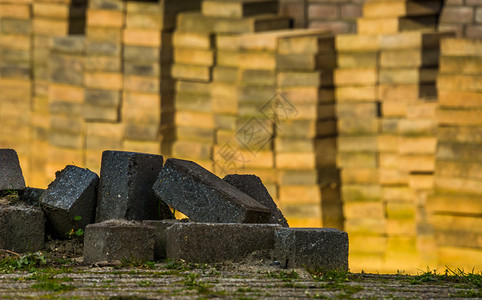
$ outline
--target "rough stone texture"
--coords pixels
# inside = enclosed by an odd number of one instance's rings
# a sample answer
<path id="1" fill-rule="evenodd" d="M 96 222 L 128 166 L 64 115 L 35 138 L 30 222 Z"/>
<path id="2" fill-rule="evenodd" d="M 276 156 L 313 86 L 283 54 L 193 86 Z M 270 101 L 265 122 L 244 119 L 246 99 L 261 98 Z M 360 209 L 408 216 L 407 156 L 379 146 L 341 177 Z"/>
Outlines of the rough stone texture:
<path id="1" fill-rule="evenodd" d="M 7 189 L 15 190 L 19 190 L 25 188 L 25 183 L 24 179 L 17 154 L 15 150 L 11 149 L 0 149 L 0 190 Z"/>
<path id="2" fill-rule="evenodd" d="M 270 209 L 271 213 L 271 217 L 268 222 L 272 224 L 278 224 L 284 227 L 289 227 L 287 221 L 282 213 L 279 209 L 269 193 L 258 176 L 254 175 L 243 175 L 231 174 L 224 177 L 223 180 L 224 180 L 260 203 Z"/>
<path id="3" fill-rule="evenodd" d="M 22 204 L 13 204 L 6 202 L 4 198 L 0 198 L 0 249 L 5 249 L 21 253 L 28 252 L 33 252 L 41 250 L 43 247 L 45 235 L 45 220 L 44 215 L 41 209 L 37 207 L 33 207 Z"/>
<path id="4" fill-rule="evenodd" d="M 94 223 L 97 193 L 97 189 L 99 178 L 95 173 L 89 170 L 71 165 L 69 165 L 61 171 L 56 173 L 56 179 L 49 185 L 47 189 L 40 198 L 40 204 L 46 214 L 49 228 L 54 236 L 61 238 L 65 238 L 72 229 L 84 229 L 87 224 Z M 81 220 L 75 220 L 76 217 L 81 217 Z"/>
<path id="5" fill-rule="evenodd" d="M 276 233 L 274 257 L 280 262 L 282 267 L 286 268 L 307 267 L 311 269 L 315 269 L 332 270 L 336 269 L 341 270 L 348 270 L 348 233 L 330 228 L 282 228 Z"/>
<path id="6" fill-rule="evenodd" d="M 38 206 L 40 203 L 40 199 L 41 195 L 45 192 L 45 189 L 27 187 L 26 188 L 20 191 L 19 194 L 21 200 L 31 205 Z"/>
<path id="7" fill-rule="evenodd" d="M 270 224 L 238 224 L 200 223 L 176 223 L 169 227 L 165 230 L 167 259 L 182 259 L 191 262 L 209 263 L 227 261 L 240 261 L 248 255 L 256 251 L 261 252 L 263 251 L 270 252 L 274 247 L 275 232 L 282 227 L 278 225 Z"/>
<path id="8" fill-rule="evenodd" d="M 158 179 L 153 187 L 155 194 L 163 201 L 186 215 L 192 220 L 198 222 L 231 223 L 267 223 L 271 214 L 269 209 L 262 205 L 252 198 L 245 194 L 194 162 L 172 158 L 167 160 L 159 175 Z"/>
<path id="9" fill-rule="evenodd" d="M 99 222 L 111 219 L 146 220 L 171 219 L 173 216 L 168 206 L 158 200 L 152 191 L 152 187 L 162 167 L 163 161 L 163 157 L 159 155 L 131 152 L 117 151 L 104 151 L 102 157 L 100 182 L 99 187 L 96 222 Z"/>
<path id="10" fill-rule="evenodd" d="M 155 230 L 153 227 L 133 221 L 121 220 L 109 220 L 104 222 L 87 225 L 84 236 L 84 262 L 91 263 L 102 261 L 125 260 L 153 260 L 154 256 L 154 248 Z"/>
<path id="11" fill-rule="evenodd" d="M 170 219 L 168 220 L 146 220 L 141 223 L 152 227 L 155 229 L 154 252 L 154 257 L 157 261 L 157 259 L 162 259 L 166 258 L 166 239 L 165 230 L 180 220 Z"/>

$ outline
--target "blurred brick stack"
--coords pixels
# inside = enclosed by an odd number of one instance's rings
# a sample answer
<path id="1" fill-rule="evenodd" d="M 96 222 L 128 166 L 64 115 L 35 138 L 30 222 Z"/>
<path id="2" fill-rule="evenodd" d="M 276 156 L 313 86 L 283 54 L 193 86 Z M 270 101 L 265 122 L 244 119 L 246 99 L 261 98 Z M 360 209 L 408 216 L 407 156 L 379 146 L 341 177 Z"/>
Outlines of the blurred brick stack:
<path id="1" fill-rule="evenodd" d="M 170 29 L 174 24 L 166 24 L 169 18 L 163 18 L 165 14 L 164 2 L 160 3 L 154 2 L 126 2 L 126 19 L 122 42 L 123 46 L 123 98 L 121 118 L 124 126 L 124 137 L 123 146 L 125 150 L 160 154 L 161 148 L 160 132 L 161 120 L 161 101 L 173 102 L 166 98 L 172 94 L 172 81 L 169 77 L 169 67 L 172 59 L 171 36 Z"/>
<path id="2" fill-rule="evenodd" d="M 123 128 L 120 123 L 120 108 L 122 107 L 123 71 L 122 57 L 123 53 L 122 35 L 125 22 L 126 3 L 121 0 L 91 0 L 87 12 L 86 39 L 85 72 L 84 71 L 85 100 L 83 110 L 83 116 L 86 121 L 86 166 L 94 171 L 99 171 L 102 149 L 111 149 L 118 150 L 123 148 Z"/>
<path id="3" fill-rule="evenodd" d="M 435 84 L 439 61 L 439 46 L 441 38 L 451 35 L 443 33 L 410 31 L 402 33 L 380 36 L 380 45 L 379 94 L 381 101 L 381 134 L 379 138 L 380 181 L 387 220 L 387 243 L 386 264 L 390 265 L 397 261 L 405 261 L 407 268 L 415 269 L 420 266 L 419 247 L 432 252 L 433 241 L 430 227 L 423 208 L 426 201 L 427 193 L 432 189 L 436 140 L 435 129 L 436 89 Z M 433 255 L 430 263 L 436 262 Z"/>
<path id="4" fill-rule="evenodd" d="M 367 0 L 339 0 L 335 1 L 331 0 L 280 0 L 280 14 L 292 17 L 296 28 L 314 28 L 331 30 L 334 33 L 352 33 L 356 32 L 356 18 L 360 17 L 362 13 L 362 5 Z"/>
<path id="5" fill-rule="evenodd" d="M 482 258 L 480 254 L 482 247 L 482 220 L 481 216 L 482 208 L 482 150 L 482 39 L 443 39 L 441 49 L 440 72 L 437 83 L 439 95 L 439 108 L 437 112 L 438 134 L 438 141 L 435 166 L 435 183 L 434 194 L 429 199 L 427 207 L 432 213 L 432 220 L 437 247 L 438 260 L 452 268 L 464 268 L 469 271 L 474 266 L 482 266 Z"/>
<path id="6" fill-rule="evenodd" d="M 289 217 L 289 221 L 295 226 L 318 226 L 343 228 L 343 223 L 339 193 L 339 176 L 336 167 L 336 125 L 334 101 L 333 73 L 336 63 L 334 36 L 323 30 L 295 32 L 280 37 L 277 52 L 277 93 L 265 107 L 264 112 L 273 115 L 274 125 L 276 133 L 274 147 L 276 167 L 278 175 L 279 201 L 283 210 Z"/>
<path id="7" fill-rule="evenodd" d="M 235 130 L 235 139 L 233 144 L 236 150 L 236 155 L 245 169 L 238 170 L 238 173 L 246 173 L 259 174 L 274 199 L 278 199 L 278 191 L 276 187 L 276 172 L 273 140 L 275 136 L 276 118 L 271 112 L 273 104 L 278 100 L 276 81 L 276 73 L 277 69 L 276 58 L 278 43 L 278 38 L 284 34 L 290 34 L 291 31 L 277 31 L 241 35 L 239 41 L 238 101 L 238 112 Z"/>
<path id="8" fill-rule="evenodd" d="M 217 127 L 223 132 L 236 132 L 233 116 L 238 113 L 238 102 L 242 95 L 242 88 L 216 83 L 212 85 L 215 67 L 220 82 L 227 83 L 229 77 L 219 76 L 219 71 L 230 72 L 226 68 L 231 67 L 231 79 L 237 78 L 235 67 L 240 55 L 235 44 L 226 46 L 231 49 L 223 49 L 222 45 L 218 56 L 215 42 L 218 37 L 222 39 L 232 36 L 232 40 L 236 41 L 236 36 L 245 33 L 271 30 L 289 27 L 289 19 L 276 16 L 277 9 L 276 1 L 241 1 L 209 0 L 202 3 L 201 12 L 179 13 L 177 28 L 174 37 L 174 63 L 172 71 L 173 77 L 178 80 L 176 84 L 176 93 L 175 140 L 172 150 L 173 156 L 191 159 L 195 160 L 208 169 L 213 169 L 214 146 L 219 143 L 215 140 Z M 214 164 L 218 163 L 218 168 L 225 168 L 224 161 L 220 166 L 219 157 L 214 157 Z M 234 147 L 233 143 L 228 145 L 222 140 L 222 146 Z M 225 163 L 230 164 L 232 159 Z"/>
<path id="9" fill-rule="evenodd" d="M 363 7 L 363 17 L 357 19 L 357 32 L 360 34 L 387 34 L 408 31 L 430 29 L 435 30 L 437 26 L 437 21 L 442 5 L 441 1 L 437 0 L 398 0 L 394 1 L 376 0 L 366 1 Z"/>
<path id="10" fill-rule="evenodd" d="M 71 37 L 54 37 L 49 40 L 49 64 L 48 71 L 50 79 L 49 90 L 49 103 L 50 123 L 48 135 L 49 142 L 47 159 L 47 174 L 54 176 L 55 172 L 62 169 L 68 164 L 81 165 L 85 165 L 85 124 L 83 115 L 84 101 L 84 74 L 85 40 L 83 36 Z"/>
<path id="11" fill-rule="evenodd" d="M 337 67 L 335 72 L 337 128 L 338 132 L 337 143 L 337 165 L 341 171 L 343 211 L 345 219 L 345 230 L 351 234 L 350 254 L 354 262 L 362 260 L 375 268 L 379 268 L 383 262 L 383 256 L 386 245 L 386 224 L 380 186 L 378 157 L 379 111 L 378 82 L 379 37 L 375 35 L 349 35 L 336 35 Z"/>
<path id="12" fill-rule="evenodd" d="M 19 156 L 20 163 L 25 170 L 30 169 L 30 165 L 29 157 L 30 153 L 28 145 L 31 137 L 30 126 L 31 112 L 31 98 L 32 88 L 31 75 L 32 54 L 31 50 L 32 46 L 31 33 L 32 35 L 32 24 L 31 1 L 2 0 L 0 4 L 0 118 L 0 147 L 15 148 Z M 29 175 L 26 179 L 30 179 Z"/>
<path id="13" fill-rule="evenodd" d="M 358 19 L 358 35 L 337 35 L 338 67 L 335 78 L 337 102 L 338 132 L 338 164 L 342 171 L 342 197 L 344 204 L 345 228 L 351 235 L 351 249 L 352 265 L 355 269 L 359 263 L 369 261 L 374 268 L 382 268 L 404 260 L 406 269 L 415 270 L 420 264 L 418 247 L 432 250 L 431 233 L 423 206 L 428 192 L 431 188 L 436 140 L 434 133 L 434 123 L 426 120 L 433 116 L 436 105 L 433 101 L 436 95 L 435 82 L 437 71 L 440 39 L 448 34 L 433 33 L 440 8 L 440 1 L 382 1 L 374 0 L 365 2 L 363 9 L 364 16 Z M 417 119 L 422 123 L 417 127 Z"/>
<path id="14" fill-rule="evenodd" d="M 440 17 L 439 30 L 444 31 L 451 31 L 455 32 L 457 37 L 462 37 L 479 39 L 482 38 L 482 2 L 475 0 L 468 0 L 464 1 L 444 1 L 444 6 Z"/>
<path id="15" fill-rule="evenodd" d="M 55 68 L 68 68 L 69 64 L 60 58 L 60 54 L 55 48 L 53 55 L 58 55 L 59 61 L 50 61 L 49 41 L 54 37 L 64 37 L 70 35 L 83 35 L 85 32 L 85 24 L 87 0 L 66 0 L 60 1 L 34 0 L 32 5 L 33 17 L 32 34 L 33 32 L 33 68 L 32 72 L 33 80 L 32 107 L 32 141 L 33 147 L 43 151 L 34 151 L 31 155 L 31 159 L 32 167 L 31 172 L 34 185 L 42 186 L 48 184 L 49 180 L 42 180 L 48 163 L 48 156 L 44 154 L 49 152 L 47 134 L 49 131 L 50 122 L 49 117 L 50 113 L 49 98 L 60 100 L 59 95 L 63 93 L 63 89 L 68 94 L 72 87 L 67 84 L 59 82 L 50 82 L 49 67 L 49 62 L 52 64 L 59 64 Z M 49 85 L 54 85 L 51 91 L 52 95 L 49 95 Z M 83 88 L 77 85 L 74 89 Z M 83 55 L 83 52 L 79 52 L 78 55 Z"/>

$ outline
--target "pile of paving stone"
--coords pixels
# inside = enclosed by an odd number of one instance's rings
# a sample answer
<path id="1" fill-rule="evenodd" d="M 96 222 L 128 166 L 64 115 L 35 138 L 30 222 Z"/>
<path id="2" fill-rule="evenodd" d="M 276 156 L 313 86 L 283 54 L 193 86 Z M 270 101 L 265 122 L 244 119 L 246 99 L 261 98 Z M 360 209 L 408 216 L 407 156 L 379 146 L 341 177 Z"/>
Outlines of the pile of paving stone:
<path id="1" fill-rule="evenodd" d="M 118 151 L 103 151 L 100 176 L 89 170 L 71 165 L 56 173 L 56 178 L 45 190 L 26 187 L 16 152 L 11 149 L 0 149 L 0 248 L 20 252 L 38 251 L 42 248 L 47 233 L 55 238 L 64 239 L 76 232 L 82 233 L 84 238 L 84 261 L 88 263 L 126 259 L 182 259 L 186 261 L 206 263 L 228 261 L 239 261 L 253 253 L 262 253 L 286 268 L 306 266 L 311 268 L 348 269 L 348 237 L 345 232 L 328 228 L 289 228 L 287 222 L 259 178 L 254 175 L 227 175 L 223 180 L 192 161 L 170 158 L 164 161 L 161 155 Z M 172 209 L 182 212 L 189 218 L 176 221 Z"/>

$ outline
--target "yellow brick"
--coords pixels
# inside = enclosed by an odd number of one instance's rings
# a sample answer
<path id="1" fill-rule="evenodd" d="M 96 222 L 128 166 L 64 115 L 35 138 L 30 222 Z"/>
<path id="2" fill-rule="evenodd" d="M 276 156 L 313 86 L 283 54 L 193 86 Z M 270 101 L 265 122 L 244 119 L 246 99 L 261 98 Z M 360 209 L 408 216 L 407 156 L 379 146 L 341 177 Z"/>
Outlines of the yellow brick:
<path id="1" fill-rule="evenodd" d="M 379 169 L 372 168 L 362 169 L 357 168 L 353 169 L 348 168 L 341 170 L 341 179 L 343 183 L 368 184 L 373 184 L 379 182 Z"/>
<path id="2" fill-rule="evenodd" d="M 459 193 L 452 194 L 448 193 L 443 193 L 440 191 L 428 197 L 426 206 L 428 210 L 434 212 L 460 214 L 471 214 L 478 211 L 482 211 L 482 201 L 480 201 L 480 195 L 476 195 L 464 194 L 463 192 Z"/>
<path id="3" fill-rule="evenodd" d="M 449 192 L 458 192 L 467 193 L 482 194 L 482 187 L 481 180 L 471 179 L 466 178 L 446 177 L 435 176 L 435 189 L 442 189 Z"/>
<path id="4" fill-rule="evenodd" d="M 446 38 L 441 41 L 441 51 L 442 55 L 465 56 L 482 56 L 482 41 L 475 39 L 453 38 Z"/>
<path id="5" fill-rule="evenodd" d="M 409 16 L 430 15 L 434 15 L 439 13 L 440 9 L 440 2 L 436 1 L 424 1 L 424 3 L 420 3 L 413 1 L 409 1 L 398 0 L 394 1 L 373 1 L 365 3 L 363 7 L 363 17 L 390 17 Z"/>
<path id="6" fill-rule="evenodd" d="M 369 68 L 363 69 L 339 69 L 335 70 L 335 84 L 341 86 L 347 86 L 354 85 L 352 86 L 365 85 L 375 85 L 378 81 L 378 73 L 377 69 Z"/>
<path id="7" fill-rule="evenodd" d="M 436 137 L 403 137 L 400 141 L 398 150 L 400 154 L 431 154 L 435 153 L 437 142 Z"/>
<path id="8" fill-rule="evenodd" d="M 154 30 L 134 29 L 127 28 L 123 30 L 123 42 L 127 45 L 141 46 L 152 47 L 161 47 L 161 34 L 158 30 Z"/>
<path id="9" fill-rule="evenodd" d="M 474 126 L 478 126 L 482 125 L 482 106 L 481 108 L 471 109 L 458 110 L 450 109 L 444 109 L 442 108 L 437 111 L 437 120 L 438 124 L 443 126 L 446 125 L 451 125 Z"/>
<path id="10" fill-rule="evenodd" d="M 86 87 L 103 89 L 114 90 L 121 90 L 123 87 L 123 75 L 118 73 L 89 72 L 84 74 L 85 85 Z"/>
<path id="11" fill-rule="evenodd" d="M 76 103 L 83 103 L 84 99 L 84 90 L 82 87 L 70 85 L 54 83 L 53 82 L 49 84 L 49 99 L 53 100 L 69 102 Z"/>
<path id="12" fill-rule="evenodd" d="M 182 64 L 189 64 L 205 66 L 214 66 L 214 52 L 211 50 L 193 49 L 176 47 L 174 50 L 174 62 Z"/>
<path id="13" fill-rule="evenodd" d="M 11 3 L 0 3 L 0 20 L 2 17 L 5 18 L 25 19 L 29 19 L 33 16 L 31 16 L 30 5 L 20 4 L 19 1 L 14 1 L 16 2 L 15 4 Z"/>
<path id="14" fill-rule="evenodd" d="M 99 10 L 89 9 L 87 12 L 87 25 L 88 27 L 92 26 L 107 27 L 121 28 L 124 23 L 124 17 L 122 12 L 118 11 L 103 10 Z"/>
<path id="15" fill-rule="evenodd" d="M 437 249 L 438 255 L 439 265 L 442 269 L 447 267 L 455 270 L 458 268 L 462 269 L 468 272 L 472 272 L 476 273 L 482 271 L 482 250 L 475 248 L 449 247 L 440 247 Z"/>
<path id="16" fill-rule="evenodd" d="M 321 191 L 319 185 L 304 185 L 294 186 L 286 185 L 279 187 L 279 200 L 283 205 L 288 204 L 300 204 L 298 205 L 307 204 L 321 204 Z"/>
<path id="17" fill-rule="evenodd" d="M 336 35 L 336 47 L 337 51 L 351 51 L 355 52 L 378 51 L 379 49 L 379 35 L 368 35 L 346 34 L 341 35 Z"/>
<path id="18" fill-rule="evenodd" d="M 439 99 L 440 106 L 449 107 L 472 108 L 478 108 L 482 107 L 482 93 L 478 92 L 451 91 L 447 91 L 441 90 L 438 95 Z"/>

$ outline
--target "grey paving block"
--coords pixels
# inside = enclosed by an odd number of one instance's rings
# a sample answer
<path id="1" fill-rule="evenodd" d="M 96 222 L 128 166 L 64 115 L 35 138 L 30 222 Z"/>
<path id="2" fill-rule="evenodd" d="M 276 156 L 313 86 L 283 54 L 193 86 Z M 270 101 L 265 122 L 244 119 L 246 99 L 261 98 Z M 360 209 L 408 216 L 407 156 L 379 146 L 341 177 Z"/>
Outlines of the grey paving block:
<path id="1" fill-rule="evenodd" d="M 54 236 L 61 238 L 65 238 L 71 230 L 84 229 L 86 225 L 94 222 L 99 177 L 93 171 L 68 164 L 62 171 L 56 173 L 56 179 L 49 185 L 47 189 L 40 198 L 40 204 L 46 215 L 48 223 L 48 228 Z"/>
<path id="2" fill-rule="evenodd" d="M 45 236 L 45 221 L 44 214 L 40 208 L 21 204 L 14 204 L 6 203 L 4 199 L 0 199 L 0 248 L 22 253 L 27 252 L 33 252 L 41 250 L 43 247 Z"/>
<path id="3" fill-rule="evenodd" d="M 35 206 L 39 206 L 40 204 L 40 199 L 41 195 L 45 192 L 45 189 L 27 187 L 26 188 L 20 191 L 19 194 L 21 200 L 31 205 Z"/>
<path id="4" fill-rule="evenodd" d="M 279 209 L 266 188 L 259 177 L 255 175 L 243 175 L 232 174 L 224 176 L 223 180 L 224 180 L 268 208 L 269 208 L 271 212 L 271 216 L 268 223 L 274 224 L 278 224 L 284 227 L 289 227 L 287 221 L 282 213 Z"/>
<path id="5" fill-rule="evenodd" d="M 101 171 L 98 196 L 96 222 L 100 222 L 111 219 L 142 220 L 147 220 L 170 219 L 174 218 L 168 206 L 164 203 L 159 201 L 155 195 L 152 189 L 158 175 L 161 170 L 163 162 L 163 157 L 159 155 L 131 152 L 117 151 L 104 151 L 102 156 Z"/>
<path id="6" fill-rule="evenodd" d="M 7 189 L 15 190 L 19 190 L 25 188 L 25 183 L 24 179 L 17 154 L 15 150 L 11 149 L 0 149 L 0 190 Z"/>
<path id="7" fill-rule="evenodd" d="M 157 260 L 166 258 L 166 241 L 165 230 L 169 227 L 178 222 L 182 221 L 174 219 L 170 219 L 168 220 L 145 220 L 141 223 L 152 227 L 155 229 L 154 252 L 154 258 Z"/>
<path id="8" fill-rule="evenodd" d="M 229 223 L 267 223 L 272 213 L 268 208 L 260 204 L 255 200 L 221 179 L 215 175 L 192 161 L 170 158 L 166 162 L 160 173 L 158 178 L 153 187 L 155 194 L 164 202 L 187 216 L 192 220 L 198 222 Z"/>
<path id="9" fill-rule="evenodd" d="M 154 257 L 154 250 L 155 228 L 135 221 L 119 220 L 109 220 L 99 223 L 91 224 L 86 227 L 84 238 L 84 262 L 89 263 L 93 263 L 101 261 L 126 260 L 147 260 L 152 261 Z"/>
<path id="10" fill-rule="evenodd" d="M 348 270 L 348 248 L 349 250 L 348 233 L 330 228 L 281 228 L 276 234 L 274 258 L 280 262 L 282 267 L 287 268 L 308 267 L 306 268 L 321 270 Z"/>
<path id="11" fill-rule="evenodd" d="M 241 260 L 251 253 L 256 251 L 260 252 L 265 251 L 268 253 L 273 250 L 276 231 L 283 227 L 273 224 L 239 224 L 201 223 L 190 222 L 186 223 L 177 223 L 165 229 L 167 258 L 172 259 L 182 259 L 191 262 L 210 263 L 214 262 L 231 261 L 235 262 Z"/>

